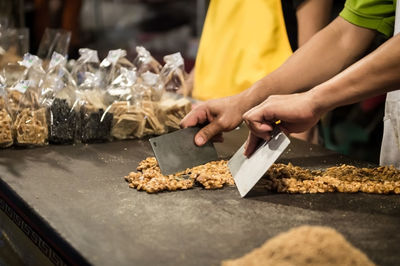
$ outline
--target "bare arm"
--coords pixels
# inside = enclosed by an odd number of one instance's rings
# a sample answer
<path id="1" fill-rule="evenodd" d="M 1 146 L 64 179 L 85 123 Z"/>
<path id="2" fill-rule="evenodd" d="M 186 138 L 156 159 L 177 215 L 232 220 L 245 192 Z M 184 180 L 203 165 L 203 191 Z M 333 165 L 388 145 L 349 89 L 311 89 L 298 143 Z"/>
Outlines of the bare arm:
<path id="1" fill-rule="evenodd" d="M 246 101 L 246 107 L 249 109 L 259 104 L 263 101 L 270 95 L 283 94 L 287 94 L 304 91 L 310 89 L 334 76 L 361 57 L 369 46 L 376 34 L 376 32 L 372 30 L 356 26 L 339 17 L 319 32 L 300 48 L 280 67 L 269 75 L 257 82 L 249 89 L 237 95 Z"/>
<path id="2" fill-rule="evenodd" d="M 332 4 L 333 0 L 306 0 L 297 8 L 296 13 L 297 22 L 298 28 L 298 46 L 300 47 L 304 44 L 317 32 L 323 28 L 329 23 L 331 14 Z"/>
<path id="3" fill-rule="evenodd" d="M 373 96 L 400 88 L 400 34 L 389 40 L 375 51 L 352 65 L 342 72 L 326 82 L 319 85 L 307 92 L 297 94 L 272 96 L 263 103 L 249 111 L 244 115 L 244 119 L 251 129 L 246 155 L 250 155 L 254 150 L 259 138 L 268 139 L 272 129 L 271 125 L 273 121 L 282 120 L 282 129 L 288 133 L 295 132 L 300 132 L 314 125 L 322 114 L 339 106 L 354 103 Z"/>
<path id="4" fill-rule="evenodd" d="M 189 127 L 200 123 L 209 122 L 195 137 L 196 144 L 202 145 L 216 135 L 222 132 L 231 130 L 237 126 L 242 120 L 242 115 L 247 111 L 261 103 L 271 95 L 284 94 L 289 94 L 297 92 L 305 91 L 329 79 L 341 71 L 361 57 L 369 46 L 376 34 L 375 31 L 356 26 L 339 17 L 313 37 L 303 46 L 294 53 L 284 64 L 275 71 L 257 82 L 250 88 L 236 95 L 203 103 L 190 112 L 181 122 L 181 127 Z"/>
<path id="5" fill-rule="evenodd" d="M 400 35 L 396 35 L 389 40 L 372 53 L 357 62 L 338 75 L 309 92 L 318 105 L 316 108 L 320 114 L 326 112 L 340 106 L 358 102 L 362 100 L 400 88 Z"/>

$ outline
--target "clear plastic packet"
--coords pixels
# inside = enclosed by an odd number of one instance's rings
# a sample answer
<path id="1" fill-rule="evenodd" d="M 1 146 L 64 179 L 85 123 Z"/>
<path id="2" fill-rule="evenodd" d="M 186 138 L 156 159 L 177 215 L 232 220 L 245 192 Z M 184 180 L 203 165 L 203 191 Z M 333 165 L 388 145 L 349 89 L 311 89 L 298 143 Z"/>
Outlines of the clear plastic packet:
<path id="1" fill-rule="evenodd" d="M 7 97 L 5 89 L 5 81 L 4 77 L 0 75 L 0 148 L 5 148 L 11 146 L 13 143 L 13 130 L 12 119 L 7 109 L 6 102 L 7 104 Z"/>
<path id="2" fill-rule="evenodd" d="M 18 106 L 16 110 L 14 109 L 13 120 L 15 132 L 15 144 L 22 146 L 42 146 L 48 144 L 48 129 L 46 108 L 40 105 L 38 91 L 38 89 L 33 81 L 27 80 L 20 81 L 11 88 L 9 95 L 20 95 L 12 99 L 14 104 L 18 102 Z M 15 108 L 15 106 L 11 107 Z"/>
<path id="3" fill-rule="evenodd" d="M 47 107 L 49 116 L 48 124 L 49 128 L 48 138 L 50 143 L 57 144 L 69 144 L 74 142 L 77 128 L 78 115 L 76 101 L 76 93 L 77 87 L 75 81 L 65 67 L 67 61 L 65 57 L 58 53 L 54 52 L 50 61 L 48 71 L 41 87 L 41 93 L 40 97 L 41 105 Z"/>
<path id="4" fill-rule="evenodd" d="M 119 139 L 132 139 L 138 137 L 134 134 L 138 131 L 143 131 L 143 123 L 145 119 L 144 114 L 138 103 L 137 99 L 132 96 L 133 90 L 137 81 L 137 74 L 134 69 L 130 70 L 125 68 L 121 68 L 121 73 L 112 83 L 107 90 L 106 95 L 109 103 L 111 103 L 107 110 L 109 112 L 113 114 L 113 120 L 111 132 L 112 137 Z"/>
<path id="5" fill-rule="evenodd" d="M 77 86 L 79 86 L 86 81 L 88 83 L 87 79 L 88 80 L 92 79 L 91 75 L 99 75 L 100 77 L 99 68 L 99 60 L 97 51 L 86 48 L 83 48 L 79 49 L 80 58 L 76 61 L 72 69 L 71 73 L 76 82 Z M 86 76 L 89 75 L 89 77 Z"/>
<path id="6" fill-rule="evenodd" d="M 43 68 L 42 64 L 42 60 L 38 57 L 34 55 L 27 53 L 24 56 L 23 60 L 18 62 L 19 65 L 25 67 L 24 73 L 22 78 L 20 79 L 23 80 L 29 80 L 31 84 L 32 87 L 39 87 L 43 81 L 44 77 L 46 73 Z"/>
<path id="7" fill-rule="evenodd" d="M 126 57 L 127 54 L 125 50 L 119 49 L 115 50 L 110 50 L 106 58 L 101 62 L 100 67 L 102 71 L 103 75 L 103 77 L 104 87 L 108 87 L 117 77 L 121 75 L 121 70 L 122 68 L 127 69 L 134 69 L 135 67 Z"/>
<path id="8" fill-rule="evenodd" d="M 141 79 L 139 81 L 137 88 L 137 96 L 139 100 L 146 101 L 158 101 L 160 100 L 162 96 L 164 91 L 164 87 L 159 75 L 148 71 L 140 75 Z"/>
<path id="9" fill-rule="evenodd" d="M 145 49 L 145 48 L 141 46 L 136 46 L 137 56 L 134 61 L 134 65 L 135 65 L 137 69 L 139 74 L 140 74 L 144 73 L 148 71 L 157 74 L 159 74 L 162 68 L 160 63 L 155 59 L 151 56 L 150 52 Z"/>
<path id="10" fill-rule="evenodd" d="M 101 76 L 97 73 L 92 73 L 86 72 L 85 75 L 86 78 L 78 88 L 77 95 L 79 110 L 79 118 L 80 122 L 79 131 L 80 140 L 84 143 L 102 142 L 110 140 L 111 136 L 110 134 L 113 117 L 112 113 L 106 111 L 105 95 L 105 91 L 100 88 Z"/>
<path id="11" fill-rule="evenodd" d="M 165 64 L 162 69 L 160 75 L 162 80 L 164 84 L 165 90 L 171 92 L 179 92 L 186 96 L 187 96 L 188 92 L 186 88 L 185 81 L 187 74 L 184 69 L 184 60 L 179 52 L 164 57 Z"/>
<path id="12" fill-rule="evenodd" d="M 70 43 L 71 36 L 71 32 L 66 30 L 60 29 L 54 29 L 46 28 L 41 40 L 37 53 L 37 56 L 46 61 L 50 61 L 53 54 L 55 52 L 63 56 L 67 56 Z"/>

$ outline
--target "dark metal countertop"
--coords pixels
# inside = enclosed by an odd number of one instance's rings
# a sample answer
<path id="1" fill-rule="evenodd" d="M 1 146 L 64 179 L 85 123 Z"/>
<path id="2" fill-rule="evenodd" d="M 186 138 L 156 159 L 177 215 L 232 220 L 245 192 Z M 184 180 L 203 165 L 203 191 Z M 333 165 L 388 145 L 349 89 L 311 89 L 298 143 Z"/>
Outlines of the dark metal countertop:
<path id="1" fill-rule="evenodd" d="M 220 190 L 208 191 L 198 188 L 186 191 L 170 192 L 153 195 L 129 189 L 123 177 L 136 168 L 139 161 L 152 154 L 148 141 L 122 141 L 103 144 L 64 146 L 51 146 L 33 149 L 9 149 L 0 151 L 0 193 L 15 207 L 28 213 L 24 217 L 51 245 L 60 246 L 58 250 L 73 261 L 98 265 L 218 265 L 221 260 L 238 257 L 259 246 L 268 239 L 295 226 L 306 225 L 323 225 L 335 228 L 379 265 L 395 265 L 400 263 L 400 197 L 395 195 L 342 194 L 338 193 L 307 195 L 273 194 L 255 190 L 249 198 L 241 199 L 236 189 L 232 187 Z M 324 168 L 328 166 L 349 161 L 345 158 L 316 146 L 312 146 L 295 140 L 279 161 L 312 168 Z"/>

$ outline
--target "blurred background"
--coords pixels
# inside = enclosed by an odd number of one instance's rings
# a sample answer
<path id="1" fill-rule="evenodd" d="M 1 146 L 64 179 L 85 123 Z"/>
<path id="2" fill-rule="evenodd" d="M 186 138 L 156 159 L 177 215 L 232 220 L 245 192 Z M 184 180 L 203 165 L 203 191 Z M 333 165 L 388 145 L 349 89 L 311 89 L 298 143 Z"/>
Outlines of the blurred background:
<path id="1" fill-rule="evenodd" d="M 78 58 L 78 48 L 86 47 L 98 50 L 100 58 L 104 58 L 111 49 L 123 48 L 128 52 L 128 59 L 132 60 L 136 55 L 135 47 L 140 44 L 150 51 L 155 58 L 161 61 L 164 55 L 180 51 L 185 59 L 185 69 L 189 73 L 194 64 L 198 45 L 209 2 L 208 0 L 70 0 L 0 0 L 0 46 L 4 48 L 13 47 L 17 49 L 16 54 L 21 55 L 28 51 L 43 58 L 51 56 L 48 52 L 52 50 L 63 51 L 68 54 L 69 58 Z M 383 95 L 357 104 L 340 108 L 326 115 L 320 123 L 320 143 L 328 148 L 355 158 L 377 163 L 379 157 L 385 96 Z M 294 41 L 296 34 L 296 22 L 294 12 L 288 4 L 291 1 L 282 1 L 288 33 L 293 49 L 297 49 Z M 335 0 L 331 17 L 336 17 L 343 6 L 344 0 Z M 12 46 L 11 43 L 18 43 L 18 46 Z M 377 45 L 383 41 L 378 39 Z"/>

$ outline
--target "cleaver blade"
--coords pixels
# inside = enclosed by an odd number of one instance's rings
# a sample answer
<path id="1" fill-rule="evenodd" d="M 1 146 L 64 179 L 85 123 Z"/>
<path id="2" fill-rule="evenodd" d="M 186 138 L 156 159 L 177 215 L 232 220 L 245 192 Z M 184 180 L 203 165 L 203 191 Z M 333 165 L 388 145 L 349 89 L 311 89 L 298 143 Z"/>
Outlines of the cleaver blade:
<path id="1" fill-rule="evenodd" d="M 248 193 L 265 174 L 270 167 L 275 162 L 288 146 L 290 142 L 289 138 L 284 133 L 280 131 L 272 137 L 269 141 L 264 141 L 254 153 L 248 158 L 244 154 L 244 143 L 228 162 L 228 166 L 235 181 L 237 187 L 242 198 Z"/>
<path id="2" fill-rule="evenodd" d="M 199 148 L 194 142 L 194 137 L 200 129 L 199 127 L 191 127 L 183 129 L 174 132 L 149 139 L 152 148 L 160 168 L 162 174 L 167 175 L 176 173 L 211 161 L 218 160 L 218 156 L 213 144 L 209 142 Z"/>

